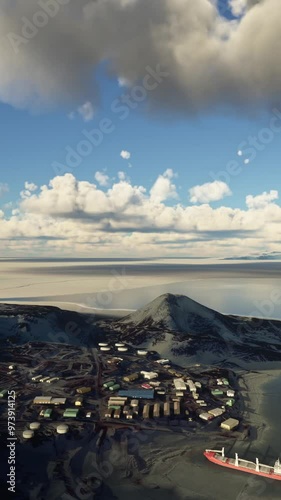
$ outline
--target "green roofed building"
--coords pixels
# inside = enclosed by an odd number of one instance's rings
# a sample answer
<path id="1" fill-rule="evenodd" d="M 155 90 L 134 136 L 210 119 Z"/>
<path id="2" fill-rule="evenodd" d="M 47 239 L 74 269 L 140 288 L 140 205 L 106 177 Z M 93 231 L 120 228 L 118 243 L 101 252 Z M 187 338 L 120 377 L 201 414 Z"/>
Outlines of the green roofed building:
<path id="1" fill-rule="evenodd" d="M 218 389 L 213 389 L 212 391 L 211 389 L 211 394 L 215 396 L 223 395 L 224 393 L 222 390 Z"/>
<path id="2" fill-rule="evenodd" d="M 72 418 L 76 418 L 79 412 L 79 409 L 71 408 L 69 408 L 65 410 L 63 414 L 63 417 Z"/>
<path id="3" fill-rule="evenodd" d="M 46 408 L 48 409 L 44 410 L 43 416 L 45 417 L 43 418 L 50 418 L 52 414 L 52 409 L 50 408 Z"/>
<path id="4" fill-rule="evenodd" d="M 228 399 L 230 400 L 226 401 L 226 405 L 231 407 L 235 404 L 235 400 L 233 399 Z"/>

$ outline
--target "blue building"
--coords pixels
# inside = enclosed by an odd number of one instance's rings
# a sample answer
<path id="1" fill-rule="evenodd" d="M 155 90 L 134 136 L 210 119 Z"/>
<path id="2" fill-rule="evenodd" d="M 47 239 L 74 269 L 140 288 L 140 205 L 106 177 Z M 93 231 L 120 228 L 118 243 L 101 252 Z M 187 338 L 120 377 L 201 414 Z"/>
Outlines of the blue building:
<path id="1" fill-rule="evenodd" d="M 118 395 L 122 397 L 125 397 L 139 399 L 154 399 L 154 389 L 130 389 L 128 390 L 122 390 L 118 391 Z"/>

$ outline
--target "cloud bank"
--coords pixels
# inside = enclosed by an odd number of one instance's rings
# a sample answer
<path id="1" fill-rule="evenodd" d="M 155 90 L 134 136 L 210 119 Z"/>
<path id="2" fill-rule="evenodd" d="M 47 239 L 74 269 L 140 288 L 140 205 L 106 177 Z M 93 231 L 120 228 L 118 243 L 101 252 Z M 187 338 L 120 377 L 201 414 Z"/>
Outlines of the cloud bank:
<path id="1" fill-rule="evenodd" d="M 45 255 L 91 256 L 120 255 L 175 255 L 189 255 L 215 257 L 237 256 L 266 251 L 271 252 L 280 252 L 281 230 L 281 207 L 277 204 L 278 192 L 274 190 L 260 194 L 247 196 L 245 209 L 228 207 L 224 205 L 214 208 L 208 203 L 193 205 L 171 198 L 176 191 L 172 184 L 176 174 L 169 169 L 156 179 L 150 190 L 141 185 L 133 185 L 125 175 L 118 175 L 119 179 L 109 186 L 100 188 L 94 183 L 78 180 L 71 174 L 55 177 L 46 185 L 35 191 L 27 190 L 22 192 L 17 208 L 10 215 L 3 205 L 0 215 L 0 249 L 2 255 L 30 255 L 30 253 Z"/>
<path id="2" fill-rule="evenodd" d="M 99 89 L 95 73 L 102 62 L 111 76 L 126 83 L 126 87 L 119 90 L 126 93 L 129 87 L 140 82 L 145 75 L 147 66 L 155 68 L 159 65 L 169 73 L 169 77 L 154 90 L 149 93 L 148 102 L 151 110 L 168 108 L 189 113 L 216 108 L 239 107 L 243 110 L 254 110 L 281 103 L 281 54 L 279 43 L 281 29 L 280 0 L 245 1 L 232 0 L 231 4 L 234 14 L 240 16 L 230 20 L 220 15 L 215 0 L 82 0 L 78 2 L 57 0 L 1 0 L 0 11 L 0 100 L 19 108 L 40 109 L 60 104 L 91 103 L 94 108 L 99 98 Z"/>

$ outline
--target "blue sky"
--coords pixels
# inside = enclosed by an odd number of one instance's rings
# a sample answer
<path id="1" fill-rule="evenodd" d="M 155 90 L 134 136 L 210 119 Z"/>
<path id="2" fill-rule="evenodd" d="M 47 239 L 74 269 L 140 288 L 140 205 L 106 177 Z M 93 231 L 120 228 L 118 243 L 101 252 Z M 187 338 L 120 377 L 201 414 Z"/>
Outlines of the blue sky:
<path id="1" fill-rule="evenodd" d="M 83 1 L 80 6 L 68 5 L 47 19 L 47 25 L 27 37 L 21 19 L 36 20 L 38 4 L 33 0 L 12 5 L 4 0 L 0 30 L 6 42 L 2 47 L 0 87 L 1 137 L 0 218 L 0 249 L 5 254 L 47 254 L 91 256 L 94 248 L 95 255 L 125 255 L 136 252 L 142 255 L 197 255 L 219 257 L 278 251 L 281 231 L 277 223 L 281 216 L 279 202 L 281 123 L 280 68 L 274 35 L 280 31 L 276 0 L 267 0 L 263 3 L 246 0 L 219 1 L 218 11 L 211 0 L 176 2 L 165 0 L 157 11 L 147 0 L 120 0 L 94 3 Z M 87 135 L 100 129 L 105 119 L 111 131 L 104 135 L 99 145 L 86 144 L 90 149 L 73 169 L 69 163 L 67 151 L 79 152 Z M 129 95 L 130 101 L 125 113 L 116 110 L 116 100 L 125 102 Z M 129 159 L 120 157 L 121 151 L 127 151 Z M 256 30 L 266 16 L 267 24 Z M 16 48 L 10 41 L 21 40 Z"/>
<path id="2" fill-rule="evenodd" d="M 233 114 L 225 116 L 221 113 L 215 112 L 196 116 L 152 115 L 145 109 L 145 102 L 138 105 L 124 121 L 110 111 L 110 104 L 115 96 L 126 90 L 120 88 L 117 83 L 104 76 L 102 80 L 104 109 L 97 110 L 93 119 L 86 124 L 77 112 L 75 119 L 69 119 L 65 108 L 42 114 L 32 114 L 28 111 L 15 110 L 9 105 L 1 105 L 1 131 L 2 143 L 1 182 L 9 185 L 10 190 L 1 200 L 3 204 L 9 201 L 17 201 L 26 180 L 39 185 L 47 184 L 55 174 L 52 165 L 54 161 L 65 163 L 66 145 L 74 148 L 82 138 L 82 129 L 90 130 L 97 127 L 103 117 L 111 118 L 115 126 L 115 130 L 83 160 L 82 164 L 73 170 L 66 166 L 66 171 L 72 172 L 80 180 L 88 180 L 94 182 L 95 171 L 105 169 L 109 177 L 114 177 L 120 169 L 126 171 L 133 182 L 147 187 L 152 186 L 157 176 L 168 168 L 172 168 L 178 175 L 176 182 L 181 188 L 179 194 L 183 203 L 188 202 L 188 189 L 195 185 L 213 181 L 213 177 L 224 179 L 219 173 L 225 169 L 229 161 L 237 160 L 242 170 L 239 175 L 231 177 L 230 183 L 233 196 L 227 199 L 227 205 L 243 207 L 246 194 L 257 194 L 277 187 L 280 180 L 279 162 L 281 141 L 281 134 L 275 134 L 271 143 L 265 146 L 264 151 L 258 151 L 255 160 L 246 166 L 243 161 L 247 155 L 237 156 L 238 147 L 241 142 L 258 135 L 259 130 L 267 126 L 272 116 L 272 112 L 264 112 L 254 117 Z M 120 153 L 124 148 L 132 153 L 130 161 L 122 160 Z"/>

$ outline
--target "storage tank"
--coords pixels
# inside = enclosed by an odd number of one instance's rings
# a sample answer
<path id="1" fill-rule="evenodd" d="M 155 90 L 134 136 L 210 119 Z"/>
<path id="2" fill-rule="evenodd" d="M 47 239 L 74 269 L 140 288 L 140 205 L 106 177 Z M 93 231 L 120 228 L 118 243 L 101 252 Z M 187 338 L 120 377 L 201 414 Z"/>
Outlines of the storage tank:
<path id="1" fill-rule="evenodd" d="M 57 429 L 57 433 L 60 434 L 66 434 L 68 432 L 69 428 L 69 426 L 65 424 L 62 424 L 58 425 Z"/>
<path id="2" fill-rule="evenodd" d="M 31 439 L 34 435 L 34 431 L 32 430 L 24 430 L 23 433 L 23 438 L 26 439 Z"/>
<path id="3" fill-rule="evenodd" d="M 30 426 L 29 426 L 31 430 L 37 430 L 39 429 L 41 425 L 40 422 L 34 422 L 30 423 Z"/>
<path id="4" fill-rule="evenodd" d="M 111 391 L 114 391 L 120 389 L 120 385 L 119 384 L 115 384 L 109 387 L 110 392 Z"/>
<path id="5" fill-rule="evenodd" d="M 111 380 L 112 381 L 105 382 L 103 385 L 104 388 L 109 388 L 114 385 L 115 385 L 115 381 Z"/>

